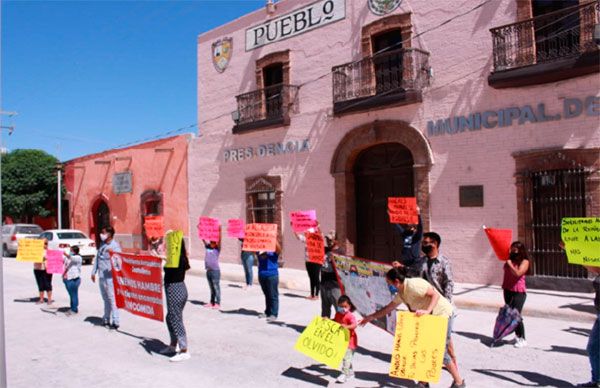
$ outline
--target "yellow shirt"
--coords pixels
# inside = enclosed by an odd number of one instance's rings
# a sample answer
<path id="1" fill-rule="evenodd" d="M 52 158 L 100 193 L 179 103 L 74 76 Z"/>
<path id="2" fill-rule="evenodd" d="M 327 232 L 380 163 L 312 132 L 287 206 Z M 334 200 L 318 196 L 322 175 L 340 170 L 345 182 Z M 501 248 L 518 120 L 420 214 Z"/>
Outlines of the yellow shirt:
<path id="1" fill-rule="evenodd" d="M 453 312 L 453 308 L 450 302 L 439 293 L 430 283 L 423 279 L 419 278 L 407 278 L 404 282 L 404 287 L 403 291 L 398 293 L 394 299 L 394 302 L 399 304 L 404 303 L 409 307 L 411 311 L 422 310 L 426 310 L 428 307 L 431 300 L 426 294 L 431 286 L 436 294 L 441 295 L 431 314 L 437 316 L 444 316 L 450 318 Z"/>

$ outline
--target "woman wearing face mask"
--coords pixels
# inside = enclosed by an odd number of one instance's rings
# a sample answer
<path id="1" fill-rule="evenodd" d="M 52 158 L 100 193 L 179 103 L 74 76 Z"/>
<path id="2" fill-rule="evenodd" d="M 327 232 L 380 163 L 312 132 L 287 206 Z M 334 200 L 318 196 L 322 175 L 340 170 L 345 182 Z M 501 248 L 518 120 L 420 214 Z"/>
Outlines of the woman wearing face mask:
<path id="1" fill-rule="evenodd" d="M 502 287 L 504 294 L 504 300 L 510 307 L 515 308 L 521 313 L 526 299 L 526 284 L 525 277 L 530 265 L 527 251 L 523 243 L 516 241 L 511 244 L 510 251 L 510 256 L 504 266 L 504 278 Z M 514 347 L 521 348 L 527 345 L 525 338 L 525 331 L 522 319 L 515 331 L 517 339 Z"/>
<path id="2" fill-rule="evenodd" d="M 99 285 L 104 305 L 103 326 L 108 327 L 115 330 L 119 328 L 119 313 L 116 305 L 116 301 L 114 292 L 112 272 L 111 252 L 121 252 L 121 248 L 118 242 L 114 240 L 115 229 L 109 226 L 102 229 L 100 236 L 103 243 L 98 250 L 96 258 L 94 261 L 91 277 L 91 281 L 95 282 L 97 273 L 99 277 Z"/>

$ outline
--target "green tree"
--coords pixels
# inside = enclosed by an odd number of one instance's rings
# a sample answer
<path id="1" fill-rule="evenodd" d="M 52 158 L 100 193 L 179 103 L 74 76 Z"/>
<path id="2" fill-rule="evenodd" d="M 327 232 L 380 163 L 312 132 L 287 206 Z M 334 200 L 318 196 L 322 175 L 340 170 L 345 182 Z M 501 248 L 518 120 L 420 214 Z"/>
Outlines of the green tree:
<path id="1" fill-rule="evenodd" d="M 27 149 L 18 149 L 2 156 L 2 183 L 2 206 L 3 216 L 9 216 L 17 221 L 26 222 L 31 222 L 34 216 L 46 217 L 55 213 L 52 206 L 57 197 L 56 189 L 57 181 L 57 176 L 55 168 L 58 161 L 55 157 L 41 150 Z"/>

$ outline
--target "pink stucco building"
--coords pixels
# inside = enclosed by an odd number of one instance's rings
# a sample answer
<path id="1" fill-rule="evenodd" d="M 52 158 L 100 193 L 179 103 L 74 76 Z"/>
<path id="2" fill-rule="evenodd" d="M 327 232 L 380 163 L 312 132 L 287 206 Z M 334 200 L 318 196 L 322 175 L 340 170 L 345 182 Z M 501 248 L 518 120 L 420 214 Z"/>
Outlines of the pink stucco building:
<path id="1" fill-rule="evenodd" d="M 161 139 L 124 148 L 111 150 L 74 159 L 65 163 L 64 170 L 71 227 L 89 233 L 90 238 L 98 240 L 98 233 L 104 225 L 112 225 L 116 231 L 116 238 L 126 250 L 147 249 L 147 239 L 142 227 L 145 216 L 162 215 L 166 229 L 181 229 L 188 239 L 188 146 L 192 136 L 188 134 Z"/>
<path id="2" fill-rule="evenodd" d="M 443 238 L 441 250 L 452 259 L 457 281 L 498 284 L 502 270 L 485 237 L 482 226 L 511 228 L 516 239 L 523 240 L 532 252 L 534 265 L 529 280 L 560 288 L 582 285 L 588 273 L 581 267 L 568 265 L 559 247 L 561 217 L 600 215 L 600 108 L 598 68 L 598 47 L 593 30 L 599 15 L 598 1 L 505 0 L 460 2 L 441 0 L 417 1 L 283 0 L 198 36 L 198 107 L 199 135 L 190 144 L 190 226 L 202 215 L 226 220 L 232 218 L 279 223 L 286 267 L 303 267 L 303 249 L 289 227 L 289 211 L 316 209 L 323 230 L 335 229 L 347 254 L 387 261 L 399 256 L 401 241 L 385 214 L 388 196 L 417 196 L 426 230 L 438 231 Z M 223 245 L 223 260 L 238 261 L 239 242 L 225 238 Z M 191 234 L 192 251 L 198 256 L 203 251 L 195 232 Z"/>

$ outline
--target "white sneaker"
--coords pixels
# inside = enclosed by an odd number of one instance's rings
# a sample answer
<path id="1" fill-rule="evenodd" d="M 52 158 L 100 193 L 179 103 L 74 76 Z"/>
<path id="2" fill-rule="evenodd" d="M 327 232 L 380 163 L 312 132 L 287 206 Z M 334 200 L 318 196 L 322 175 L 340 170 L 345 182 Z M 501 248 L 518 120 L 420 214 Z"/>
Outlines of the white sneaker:
<path id="1" fill-rule="evenodd" d="M 258 318 L 260 319 L 265 318 L 268 316 L 264 313 L 260 313 L 259 315 L 258 313 Z"/>
<path id="2" fill-rule="evenodd" d="M 173 362 L 178 362 L 188 360 L 192 357 L 191 356 L 188 352 L 182 352 L 170 358 L 170 361 Z"/>
<path id="3" fill-rule="evenodd" d="M 522 348 L 527 346 L 527 341 L 523 338 L 517 338 L 515 343 L 514 346 L 516 348 Z"/>
<path id="4" fill-rule="evenodd" d="M 266 321 L 269 322 L 275 322 L 277 321 L 277 317 L 275 316 L 271 316 L 267 317 Z"/>
<path id="5" fill-rule="evenodd" d="M 337 383 L 345 383 L 347 381 L 348 377 L 343 373 L 341 374 L 340 374 L 336 380 Z"/>
<path id="6" fill-rule="evenodd" d="M 176 353 L 176 348 L 172 346 L 167 346 L 165 347 L 159 351 L 159 354 L 165 355 L 168 354 Z"/>

